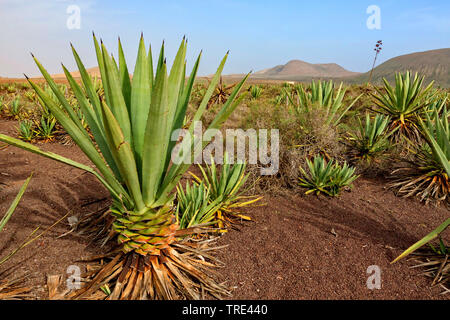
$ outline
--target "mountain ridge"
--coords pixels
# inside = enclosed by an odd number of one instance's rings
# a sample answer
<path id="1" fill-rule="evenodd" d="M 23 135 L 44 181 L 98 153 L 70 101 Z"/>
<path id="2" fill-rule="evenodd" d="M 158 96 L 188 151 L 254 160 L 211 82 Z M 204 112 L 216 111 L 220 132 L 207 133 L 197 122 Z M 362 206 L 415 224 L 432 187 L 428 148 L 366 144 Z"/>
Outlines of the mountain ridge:
<path id="1" fill-rule="evenodd" d="M 360 73 L 358 73 L 346 70 L 341 66 L 335 63 L 326 63 L 314 64 L 299 60 L 291 60 L 283 65 L 278 65 L 272 68 L 268 68 L 254 73 L 252 76 L 255 78 L 262 78 L 266 77 L 275 78 L 279 78 L 306 77 L 328 77 L 332 78 L 354 76 Z"/>
<path id="2" fill-rule="evenodd" d="M 418 72 L 420 75 L 425 76 L 427 82 L 435 80 L 436 84 L 446 87 L 450 87 L 450 48 L 444 48 L 440 49 L 437 49 L 411 53 L 398 56 L 388 60 L 374 68 L 372 76 L 372 82 L 377 83 L 381 83 L 383 78 L 385 78 L 389 81 L 393 81 L 395 77 L 395 72 L 403 72 L 410 71 L 414 73 Z M 370 71 L 367 72 L 350 79 L 352 83 L 363 83 L 369 81 Z"/>

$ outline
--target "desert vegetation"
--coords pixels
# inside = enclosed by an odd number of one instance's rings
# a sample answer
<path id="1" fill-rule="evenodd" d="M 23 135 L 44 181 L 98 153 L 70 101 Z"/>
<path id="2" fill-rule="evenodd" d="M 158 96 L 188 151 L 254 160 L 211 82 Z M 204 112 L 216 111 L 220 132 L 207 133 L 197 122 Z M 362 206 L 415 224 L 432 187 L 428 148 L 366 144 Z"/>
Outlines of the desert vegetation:
<path id="1" fill-rule="evenodd" d="M 344 193 L 358 193 L 357 179 L 380 179 L 377 183 L 399 197 L 411 198 L 425 208 L 444 208 L 448 214 L 450 181 L 450 130 L 448 120 L 449 91 L 426 84 L 421 74 L 398 73 L 394 82 L 384 81 L 383 86 L 351 85 L 320 80 L 301 83 L 254 83 L 245 76 L 238 82 L 227 83 L 221 76 L 227 55 L 220 63 L 215 75 L 206 81 L 197 78 L 200 55 L 188 76 L 185 64 L 187 42 L 183 39 L 171 68 L 166 63 L 163 45 L 156 60 L 141 36 L 135 68 L 131 78 L 120 42 L 117 62 L 94 36 L 94 43 L 101 79 L 90 76 L 73 46 L 72 50 L 81 78 L 76 78 L 63 66 L 67 81 L 56 83 L 37 58 L 33 57 L 45 80 L 0 84 L 0 122 L 14 124 L 15 134 L 0 133 L 1 153 L 11 145 L 81 170 L 94 176 L 108 192 L 109 205 L 105 210 L 88 214 L 77 223 L 77 232 L 94 231 L 96 242 L 115 247 L 101 256 L 101 263 L 85 275 L 82 288 L 66 293 L 65 299 L 200 299 L 209 296 L 221 298 L 231 295 L 230 289 L 211 275 L 211 269 L 220 264 L 211 252 L 211 241 L 253 221 L 246 209 L 263 210 L 266 195 L 282 195 L 288 191 L 308 200 L 317 197 L 333 202 Z M 194 122 L 202 119 L 206 129 L 238 128 L 280 130 L 279 167 L 277 174 L 270 176 L 258 176 L 259 165 L 229 162 L 226 154 L 224 164 L 216 164 L 213 157 L 209 163 L 196 166 L 185 163 L 175 163 L 170 159 L 178 143 L 170 138 L 176 129 L 194 130 Z M 442 215 L 443 224 L 403 253 L 396 261 L 412 253 L 433 279 L 433 285 L 439 285 L 448 292 L 450 277 L 446 237 L 439 237 L 450 224 L 448 216 Z M 89 165 L 53 152 L 50 146 L 61 144 L 66 147 L 76 145 L 89 161 Z M 0 232 L 12 213 L 11 209 L 0 222 Z M 195 142 L 180 139 L 181 147 Z M 437 238 L 439 242 L 426 247 L 427 243 Z M 207 143 L 202 142 L 196 147 L 205 148 Z M 184 160 L 191 155 L 180 154 Z"/>

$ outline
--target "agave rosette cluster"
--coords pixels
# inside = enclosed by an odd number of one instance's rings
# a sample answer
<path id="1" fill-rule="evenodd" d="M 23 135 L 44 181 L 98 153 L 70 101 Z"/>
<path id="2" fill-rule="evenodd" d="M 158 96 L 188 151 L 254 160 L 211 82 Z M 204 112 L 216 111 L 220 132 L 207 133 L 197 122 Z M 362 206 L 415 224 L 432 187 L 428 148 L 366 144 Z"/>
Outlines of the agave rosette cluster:
<path id="1" fill-rule="evenodd" d="M 195 182 L 191 183 L 187 182 L 184 190 L 181 185 L 177 186 L 177 213 L 176 211 L 177 222 L 181 229 L 185 229 L 195 227 L 203 227 L 217 223 L 215 219 L 217 210 L 220 208 L 220 199 L 217 199 L 211 203 L 209 191 L 205 186 L 203 182 L 199 184 Z"/>
<path id="2" fill-rule="evenodd" d="M 329 196 L 337 196 L 343 188 L 351 185 L 358 177 L 355 173 L 355 168 L 350 166 L 346 163 L 342 166 L 340 165 L 332 159 L 327 162 L 322 156 L 316 156 L 312 161 L 307 158 L 307 169 L 300 167 L 301 176 L 299 185 L 307 189 L 306 194 L 316 193 L 317 195 L 323 193 Z"/>
<path id="3" fill-rule="evenodd" d="M 262 93 L 262 89 L 261 87 L 256 85 L 252 85 L 249 89 L 250 89 L 250 92 L 253 99 L 256 99 L 260 97 Z"/>
<path id="4" fill-rule="evenodd" d="M 359 99 L 363 95 L 361 95 L 356 98 L 346 107 L 343 102 L 346 91 L 342 84 L 342 82 L 336 92 L 333 81 L 324 82 L 320 81 L 312 81 L 308 89 L 305 89 L 302 85 L 296 86 L 295 91 L 297 97 L 296 102 L 293 95 L 288 92 L 284 89 L 289 101 L 294 108 L 295 112 L 300 116 L 306 113 L 312 112 L 314 108 L 318 109 L 323 115 L 325 125 L 330 125 L 337 126 L 346 114 Z"/>
<path id="5" fill-rule="evenodd" d="M 263 197 L 249 196 L 244 196 L 246 189 L 242 189 L 249 176 L 245 172 L 247 164 L 243 161 L 238 161 L 234 164 L 230 163 L 229 156 L 225 153 L 220 171 L 217 166 L 213 157 L 211 157 L 211 163 L 204 168 L 199 166 L 202 175 L 202 179 L 191 172 L 191 174 L 199 183 L 204 184 L 209 196 L 209 203 L 213 204 L 216 209 L 215 214 L 217 225 L 222 231 L 226 231 L 225 227 L 230 225 L 237 220 L 252 220 L 247 216 L 239 213 L 239 209 L 257 202 Z"/>
<path id="6" fill-rule="evenodd" d="M 358 117 L 359 126 L 359 130 L 356 134 L 352 133 L 349 133 L 349 137 L 350 145 L 353 150 L 353 160 L 362 160 L 370 163 L 376 160 L 377 157 L 382 155 L 387 151 L 390 146 L 389 138 L 396 130 L 388 132 L 388 126 L 390 119 L 388 116 L 377 114 L 372 120 L 369 114 L 366 114 L 364 125 Z"/>

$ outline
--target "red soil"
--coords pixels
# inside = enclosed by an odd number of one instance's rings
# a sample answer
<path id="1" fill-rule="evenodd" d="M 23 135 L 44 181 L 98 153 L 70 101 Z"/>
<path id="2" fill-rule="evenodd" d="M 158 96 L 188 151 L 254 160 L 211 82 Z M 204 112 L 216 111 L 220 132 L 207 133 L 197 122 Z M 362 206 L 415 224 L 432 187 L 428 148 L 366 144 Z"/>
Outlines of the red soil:
<path id="1" fill-rule="evenodd" d="M 411 263 L 405 260 L 390 266 L 391 261 L 404 249 L 426 234 L 450 215 L 448 209 L 426 206 L 414 199 L 397 198 L 391 191 L 383 189 L 386 181 L 360 178 L 352 190 L 335 199 L 301 195 L 299 191 L 290 191 L 284 196 L 265 195 L 266 206 L 250 208 L 245 211 L 255 219 L 250 223 L 244 223 L 239 230 L 232 230 L 220 238 L 217 244 L 229 246 L 217 252 L 218 257 L 225 263 L 225 267 L 219 270 L 221 279 L 233 287 L 233 299 L 445 299 L 450 297 L 439 295 L 440 288 L 429 288 L 430 280 L 418 275 L 420 270 L 410 269 Z M 34 174 L 29 186 L 16 212 L 0 236 L 0 258 L 14 249 L 39 225 L 42 231 L 69 212 L 69 216 L 91 212 L 106 203 L 82 206 L 90 201 L 107 197 L 107 192 L 91 175 L 59 163 L 10 146 L 0 151 L 0 216 L 5 212 L 23 182 L 30 173 Z M 83 266 L 78 259 L 101 253 L 104 249 L 91 244 L 84 238 L 74 233 L 58 238 L 70 229 L 66 219 L 38 240 L 26 247 L 0 268 L 0 277 L 8 276 L 8 272 L 18 276 L 27 271 L 33 272 L 25 284 L 35 287 L 32 292 L 36 298 L 45 299 L 47 295 L 45 281 L 47 274 L 59 274 L 65 277 L 67 267 L 73 264 Z M 76 146 L 66 146 L 53 143 L 41 145 L 43 149 L 54 152 L 86 164 L 90 163 Z M 366 287 L 367 267 L 377 264 L 381 269 L 382 289 L 370 290 Z M 16 122 L 0 120 L 0 132 L 15 135 Z"/>

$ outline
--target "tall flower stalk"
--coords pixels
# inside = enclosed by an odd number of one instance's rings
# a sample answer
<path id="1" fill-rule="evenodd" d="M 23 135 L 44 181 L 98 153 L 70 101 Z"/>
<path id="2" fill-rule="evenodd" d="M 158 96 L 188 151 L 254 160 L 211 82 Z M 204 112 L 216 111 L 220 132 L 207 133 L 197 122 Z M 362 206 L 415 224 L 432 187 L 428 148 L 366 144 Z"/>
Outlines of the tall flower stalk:
<path id="1" fill-rule="evenodd" d="M 375 55 L 373 63 L 369 77 L 369 79 L 368 83 L 370 84 L 372 79 L 373 70 L 374 70 L 377 58 L 382 49 L 383 44 L 381 39 L 380 41 L 379 39 L 376 44 L 374 49 L 375 53 Z"/>

